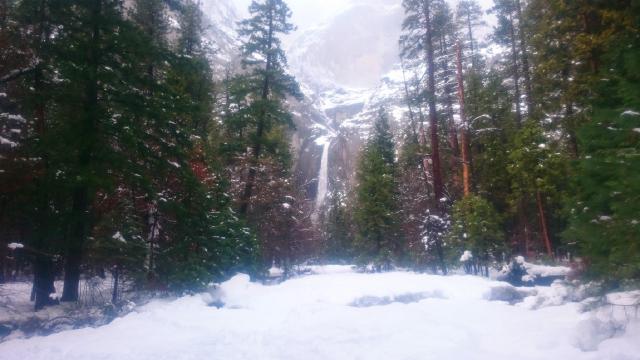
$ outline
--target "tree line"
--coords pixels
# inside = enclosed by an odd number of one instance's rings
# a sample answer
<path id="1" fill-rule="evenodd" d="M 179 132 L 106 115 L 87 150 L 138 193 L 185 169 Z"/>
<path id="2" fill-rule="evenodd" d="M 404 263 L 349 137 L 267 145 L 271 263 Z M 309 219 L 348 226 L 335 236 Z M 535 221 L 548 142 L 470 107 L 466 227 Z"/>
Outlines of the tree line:
<path id="1" fill-rule="evenodd" d="M 408 111 L 399 132 L 392 133 L 384 108 L 380 112 L 370 139 L 360 157 L 357 188 L 328 215 L 329 226 L 334 232 L 332 243 L 350 250 L 352 256 L 381 269 L 396 264 L 447 273 L 449 267 L 465 264 L 468 271 L 488 275 L 488 266 L 503 263 L 516 254 L 542 260 L 571 259 L 583 276 L 606 281 L 611 286 L 640 278 L 638 152 L 640 144 L 639 87 L 637 69 L 639 62 L 640 3 L 636 1 L 599 2 L 579 1 L 496 0 L 489 12 L 497 21 L 486 41 L 479 41 L 486 14 L 475 0 L 460 1 L 455 9 L 443 0 L 404 0 L 405 18 L 399 44 L 404 83 L 403 94 Z"/>
<path id="2" fill-rule="evenodd" d="M 110 273 L 115 283 L 112 301 L 118 301 L 118 280 L 135 289 L 172 292 L 194 291 L 237 270 L 258 275 L 273 260 L 290 263 L 296 248 L 293 240 L 307 230 L 306 203 L 295 186 L 290 171 L 291 156 L 288 140 L 293 125 L 285 104 L 286 97 L 301 97 L 297 83 L 286 71 L 286 59 L 279 37 L 293 30 L 287 5 L 281 0 L 254 1 L 249 8 L 250 18 L 238 24 L 242 47 L 240 57 L 223 75 L 211 69 L 217 43 L 207 32 L 211 24 L 194 0 L 1 0 L 0 5 L 0 217 L 2 282 L 15 275 L 16 268 L 33 275 L 33 298 L 37 310 L 53 303 L 54 280 L 62 276 L 64 285 L 61 301 L 78 301 L 80 278 Z"/>

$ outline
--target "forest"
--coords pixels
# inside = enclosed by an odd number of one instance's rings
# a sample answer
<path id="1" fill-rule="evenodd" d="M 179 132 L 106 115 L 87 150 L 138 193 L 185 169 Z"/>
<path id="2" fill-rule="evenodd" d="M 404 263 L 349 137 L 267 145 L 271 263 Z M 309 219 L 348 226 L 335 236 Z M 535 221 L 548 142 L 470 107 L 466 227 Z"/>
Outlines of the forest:
<path id="1" fill-rule="evenodd" d="M 600 282 L 605 290 L 637 288 L 640 275 L 640 1 L 495 0 L 487 13 L 475 0 L 402 0 L 404 19 L 396 47 L 403 80 L 399 97 L 405 110 L 399 120 L 381 105 L 369 122 L 370 131 L 355 159 L 354 182 L 343 181 L 343 186 L 309 192 L 299 180 L 293 138 L 297 128 L 292 104 L 304 104 L 309 94 L 289 70 L 284 39 L 296 29 L 285 0 L 254 0 L 245 19 L 237 22 L 238 57 L 222 64 L 215 58 L 222 46 L 207 32 L 212 23 L 196 0 L 0 0 L 0 283 L 29 281 L 34 309 L 80 300 L 82 280 L 98 276 L 113 282 L 111 300 L 116 305 L 124 292 L 152 292 L 163 296 L 196 293 L 241 271 L 257 279 L 268 278 L 270 268 L 282 269 L 285 277 L 294 276 L 300 264 L 355 264 L 364 271 L 383 272 L 398 269 L 445 275 L 459 271 L 486 277 L 520 255 L 529 262 L 570 267 L 573 278 Z M 327 193 L 323 212 L 318 211 L 316 195 Z M 63 283 L 61 298 L 54 298 L 56 280 Z"/>

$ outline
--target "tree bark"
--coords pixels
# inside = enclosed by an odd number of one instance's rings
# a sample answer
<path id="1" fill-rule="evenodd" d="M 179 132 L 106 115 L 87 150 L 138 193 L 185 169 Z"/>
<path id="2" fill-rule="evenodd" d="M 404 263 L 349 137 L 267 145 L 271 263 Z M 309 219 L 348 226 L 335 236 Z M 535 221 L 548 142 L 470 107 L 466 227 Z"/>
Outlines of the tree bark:
<path id="1" fill-rule="evenodd" d="M 466 117 L 465 108 L 464 82 L 462 66 L 462 51 L 460 43 L 458 41 L 457 48 L 457 71 L 458 93 L 459 104 L 462 129 L 461 130 L 462 154 L 463 191 L 465 198 L 471 194 L 471 170 L 470 147 L 470 139 L 468 127 L 468 122 Z"/>
<path id="2" fill-rule="evenodd" d="M 38 179 L 40 189 L 37 207 L 37 227 L 35 234 L 33 265 L 34 265 L 32 299 L 35 303 L 35 311 L 39 310 L 53 303 L 49 295 L 55 292 L 53 268 L 53 262 L 50 255 L 44 254 L 49 236 L 49 226 L 50 218 L 48 201 L 50 196 L 48 184 L 49 162 L 49 155 L 45 149 L 39 146 L 38 151 L 42 160 L 41 174 Z M 46 130 L 46 102 L 44 93 L 45 81 L 41 59 L 34 69 L 35 114 L 35 130 L 42 145 Z M 42 51 L 49 37 L 47 13 L 47 0 L 42 0 L 39 5 L 38 52 L 42 56 Z"/>
<path id="3" fill-rule="evenodd" d="M 458 139 L 457 129 L 454 118 L 453 101 L 451 93 L 453 90 L 449 82 L 449 77 L 450 71 L 449 64 L 446 58 L 445 52 L 447 45 L 446 40 L 443 35 L 440 39 L 440 48 L 442 55 L 441 67 L 443 72 L 444 92 L 444 98 L 447 111 L 448 142 L 451 150 L 450 165 L 450 169 L 455 190 L 460 189 L 461 182 L 458 164 L 460 160 L 460 145 Z"/>
<path id="4" fill-rule="evenodd" d="M 431 163 L 433 175 L 434 199 L 434 210 L 438 216 L 443 215 L 441 200 L 444 196 L 439 146 L 438 121 L 436 103 L 436 88 L 435 77 L 434 52 L 432 34 L 433 31 L 431 23 L 431 8 L 430 10 L 431 1 L 427 0 L 424 3 L 424 12 L 426 24 L 426 30 L 425 43 L 428 71 L 428 94 L 431 148 Z M 438 256 L 441 268 L 445 275 L 447 272 L 447 268 L 444 260 L 444 256 L 441 239 L 437 238 L 435 242 L 437 255 Z"/>
<path id="5" fill-rule="evenodd" d="M 102 14 L 102 0 L 93 0 L 91 19 L 93 28 L 89 47 L 88 66 L 89 71 L 87 75 L 84 106 L 84 118 L 82 124 L 82 133 L 85 138 L 81 140 L 77 165 L 81 174 L 79 182 L 73 192 L 72 211 L 73 220 L 70 235 L 67 246 L 63 294 L 61 300 L 69 302 L 77 301 L 83 250 L 90 229 L 90 190 L 88 180 L 94 150 L 96 134 L 96 125 L 98 114 L 98 70 L 100 63 L 99 44 L 101 40 L 100 18 Z"/>
<path id="6" fill-rule="evenodd" d="M 113 271 L 114 284 L 113 285 L 112 299 L 111 300 L 112 304 L 116 304 L 118 300 L 119 296 L 119 278 L 120 270 L 118 265 L 116 265 Z"/>
<path id="7" fill-rule="evenodd" d="M 414 141 L 418 139 L 416 122 L 412 103 L 412 99 L 407 82 L 405 74 L 405 70 L 404 59 L 402 55 L 400 55 L 402 75 L 403 77 L 403 82 L 406 102 L 408 107 L 409 113 L 411 130 L 411 134 L 414 138 Z"/>
<path id="8" fill-rule="evenodd" d="M 519 27 L 518 32 L 520 40 L 520 47 L 524 80 L 527 105 L 527 112 L 529 117 L 533 116 L 534 110 L 534 106 L 532 86 L 527 48 L 526 35 L 524 29 L 524 23 L 522 13 L 521 0 L 516 0 L 516 5 Z"/>
<path id="9" fill-rule="evenodd" d="M 513 67 L 513 75 L 514 83 L 515 99 L 514 99 L 516 110 L 516 125 L 520 128 L 522 124 L 522 113 L 520 101 L 521 101 L 520 83 L 520 79 L 518 61 L 518 55 L 516 43 L 516 37 L 514 25 L 513 16 L 509 14 L 510 26 L 510 32 Z"/>
<path id="10" fill-rule="evenodd" d="M 55 293 L 53 270 L 53 262 L 49 256 L 42 254 L 35 254 L 34 269 L 33 298 L 35 301 L 35 309 L 36 311 L 40 310 L 46 306 L 54 304 L 56 302 L 50 298 L 50 294 Z"/>
<path id="11" fill-rule="evenodd" d="M 553 257 L 553 252 L 549 235 L 544 208 L 543 205 L 542 196 L 540 191 L 536 191 L 536 195 L 538 210 L 541 230 L 542 232 L 543 240 L 548 256 Z"/>
<path id="12" fill-rule="evenodd" d="M 471 16 L 471 14 L 468 10 L 467 15 L 467 20 L 468 36 L 470 41 L 470 45 L 472 60 L 472 66 L 475 72 L 476 67 L 475 54 L 474 39 L 473 34 Z"/>
<path id="13" fill-rule="evenodd" d="M 521 236 L 522 241 L 524 242 L 523 247 L 523 256 L 528 259 L 529 254 L 529 250 L 531 242 L 528 223 L 527 218 L 527 213 L 525 205 L 523 200 L 519 201 L 518 211 L 519 225 L 522 231 Z"/>

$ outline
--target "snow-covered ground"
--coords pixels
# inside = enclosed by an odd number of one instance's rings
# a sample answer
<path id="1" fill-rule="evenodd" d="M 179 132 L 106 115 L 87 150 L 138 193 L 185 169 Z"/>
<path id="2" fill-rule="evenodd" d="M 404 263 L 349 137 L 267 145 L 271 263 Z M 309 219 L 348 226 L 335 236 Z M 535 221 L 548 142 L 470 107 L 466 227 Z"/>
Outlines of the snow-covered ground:
<path id="1" fill-rule="evenodd" d="M 629 315 L 622 322 L 606 316 L 606 312 L 582 312 L 580 303 L 558 303 L 527 300 L 513 305 L 495 300 L 496 288 L 509 287 L 505 283 L 469 276 L 436 276 L 403 272 L 372 274 L 354 273 L 349 267 L 333 266 L 311 269 L 317 274 L 296 278 L 271 287 L 251 282 L 247 276 L 239 275 L 221 285 L 216 291 L 174 300 L 154 301 L 106 326 L 68 331 L 45 337 L 8 341 L 0 344 L 0 359 L 38 360 L 111 359 L 161 360 L 166 359 L 306 359 L 382 359 L 386 360 L 407 359 L 492 359 L 608 359 L 623 360 L 640 359 L 640 327 L 637 316 Z M 524 296 L 549 298 L 568 290 L 558 287 L 527 289 Z M 628 301 L 630 296 L 620 294 L 609 300 Z M 218 309 L 207 304 L 221 301 L 226 305 Z"/>

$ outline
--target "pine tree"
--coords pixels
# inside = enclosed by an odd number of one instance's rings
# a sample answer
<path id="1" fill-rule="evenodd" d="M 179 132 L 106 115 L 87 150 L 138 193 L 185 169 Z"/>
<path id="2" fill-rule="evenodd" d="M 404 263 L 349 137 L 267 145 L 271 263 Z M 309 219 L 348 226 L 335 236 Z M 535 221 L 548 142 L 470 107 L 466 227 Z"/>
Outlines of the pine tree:
<path id="1" fill-rule="evenodd" d="M 588 277 L 606 280 L 608 286 L 615 287 L 620 285 L 623 280 L 640 280 L 640 255 L 638 243 L 640 227 L 638 219 L 640 196 L 638 162 L 640 115 L 640 96 L 637 69 L 640 64 L 640 56 L 637 32 L 640 21 L 638 4 L 604 3 L 599 5 L 600 14 L 608 14 L 612 26 L 600 34 L 594 34 L 595 38 L 605 36 L 612 40 L 598 57 L 597 75 L 609 80 L 601 81 L 594 89 L 594 97 L 589 100 L 593 110 L 591 122 L 578 131 L 579 143 L 583 153 L 576 166 L 576 197 L 571 203 L 572 218 L 565 238 L 569 243 L 576 241 L 581 255 L 585 256 Z"/>
<path id="2" fill-rule="evenodd" d="M 478 46 L 476 37 L 474 32 L 477 28 L 486 24 L 486 23 L 483 19 L 483 11 L 479 4 L 474 0 L 463 0 L 458 3 L 456 11 L 456 17 L 462 32 L 466 32 L 464 37 L 470 51 L 470 55 L 472 60 L 472 66 L 474 70 L 478 70 L 477 57 Z"/>
<path id="3" fill-rule="evenodd" d="M 555 256 L 553 239 L 549 224 L 552 213 L 547 210 L 554 207 L 559 208 L 558 202 L 562 199 L 564 188 L 561 180 L 566 177 L 567 169 L 567 163 L 565 157 L 555 150 L 556 145 L 546 137 L 541 127 L 530 120 L 515 137 L 514 146 L 509 156 L 509 163 L 507 169 L 512 179 L 512 205 L 516 212 L 525 211 L 529 214 L 538 214 L 540 245 L 538 249 L 543 248 L 547 256 L 551 258 Z M 529 250 L 535 244 L 525 244 L 525 255 Z"/>
<path id="4" fill-rule="evenodd" d="M 52 215 L 60 209 L 52 191 L 57 187 L 50 164 L 49 147 L 52 138 L 50 113 L 53 74 L 55 70 L 52 51 L 55 41 L 50 35 L 54 25 L 51 14 L 52 4 L 47 1 L 26 1 L 13 4 L 11 15 L 12 21 L 7 21 L 7 27 L 3 27 L 2 33 L 9 42 L 3 50 L 7 75 L 0 77 L 14 100 L 12 112 L 18 112 L 10 119 L 3 119 L 9 127 L 19 131 L 24 146 L 20 147 L 22 161 L 14 161 L 21 157 L 10 157 L 18 167 L 14 171 L 32 174 L 20 180 L 13 179 L 27 185 L 23 188 L 15 189 L 16 194 L 23 194 L 25 202 L 15 207 L 16 213 L 25 216 L 24 221 L 34 228 L 28 244 L 34 264 L 34 286 L 32 294 L 36 310 L 50 304 L 49 294 L 54 290 L 53 258 L 58 253 L 60 244 L 52 239 L 60 238 L 62 230 Z M 18 147 L 18 142 L 13 140 L 11 148 Z"/>
<path id="5" fill-rule="evenodd" d="M 326 248 L 324 254 L 325 258 L 333 262 L 347 262 L 352 260 L 353 247 L 352 243 L 353 235 L 352 219 L 350 210 L 347 203 L 348 199 L 339 192 L 332 192 L 329 201 L 329 209 L 324 223 L 326 228 L 325 233 Z"/>
<path id="6" fill-rule="evenodd" d="M 489 202 L 478 196 L 472 195 L 456 202 L 453 208 L 451 229 L 448 235 L 449 240 L 452 244 L 451 249 L 455 249 L 451 255 L 458 258 L 465 251 L 470 251 L 472 256 L 471 262 L 474 274 L 482 273 L 485 277 L 489 275 L 488 268 L 491 263 L 501 261 L 501 256 L 505 243 L 500 216 Z"/>
<path id="7" fill-rule="evenodd" d="M 244 215 L 248 212 L 256 181 L 258 164 L 267 140 L 268 133 L 273 129 L 283 125 L 292 126 L 291 116 L 285 109 L 284 101 L 286 96 L 302 97 L 298 85 L 292 77 L 285 72 L 287 62 L 279 35 L 290 33 L 295 27 L 289 22 L 291 12 L 285 2 L 281 0 L 267 0 L 263 2 L 253 1 L 248 10 L 252 17 L 240 23 L 239 33 L 244 39 L 243 48 L 243 65 L 249 69 L 248 75 L 242 78 L 245 98 L 250 97 L 250 103 L 237 115 L 244 118 L 249 123 L 244 125 L 254 131 L 251 142 L 251 158 L 246 182 L 240 201 L 240 213 Z"/>
<path id="8" fill-rule="evenodd" d="M 357 234 L 355 242 L 356 252 L 359 262 L 364 264 L 373 263 L 378 270 L 389 269 L 402 250 L 402 244 L 398 231 L 396 219 L 395 161 L 394 144 L 386 113 L 381 109 L 375 123 L 373 133 L 361 155 L 358 168 L 356 198 L 357 207 L 354 214 L 357 225 Z"/>
<path id="9" fill-rule="evenodd" d="M 507 66 L 512 77 L 513 81 L 513 102 L 515 109 L 516 122 L 520 127 L 523 123 L 523 115 L 521 102 L 522 100 L 522 77 L 520 51 L 518 47 L 518 28 L 515 0 L 498 0 L 492 10 L 496 14 L 498 22 L 493 38 L 498 43 L 510 47 L 510 59 L 506 60 Z"/>
<path id="10" fill-rule="evenodd" d="M 444 186 L 441 163 L 440 146 L 440 140 L 437 103 L 434 39 L 435 31 L 433 24 L 434 8 L 434 2 L 429 0 L 404 0 L 403 5 L 406 15 L 403 25 L 404 34 L 401 39 L 401 44 L 405 46 L 404 52 L 410 58 L 424 57 L 426 63 L 427 85 L 425 92 L 429 110 L 429 117 L 430 161 L 424 159 L 425 169 L 429 163 L 432 172 L 433 190 L 432 211 L 436 216 L 443 214 Z M 443 273 L 447 273 L 441 240 L 435 239 L 435 246 Z M 426 138 L 422 133 L 420 138 Z"/>
<path id="11" fill-rule="evenodd" d="M 423 268 L 431 260 L 423 245 L 422 230 L 423 220 L 429 209 L 429 202 L 428 189 L 422 159 L 422 148 L 414 129 L 410 128 L 406 130 L 401 142 L 397 166 L 398 208 L 398 216 L 403 238 L 406 242 L 407 259 L 414 267 Z"/>

